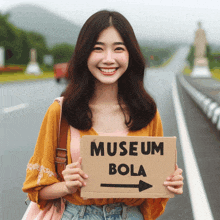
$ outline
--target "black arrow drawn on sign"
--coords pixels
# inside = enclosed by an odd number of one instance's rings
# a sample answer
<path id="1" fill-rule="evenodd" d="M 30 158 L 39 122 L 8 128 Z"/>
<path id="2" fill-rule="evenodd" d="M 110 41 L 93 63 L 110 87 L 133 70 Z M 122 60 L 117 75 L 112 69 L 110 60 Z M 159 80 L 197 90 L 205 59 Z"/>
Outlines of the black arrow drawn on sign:
<path id="1" fill-rule="evenodd" d="M 102 184 L 99 186 L 104 187 L 114 187 L 129 188 L 139 188 L 139 192 L 141 192 L 149 188 L 153 187 L 152 185 L 145 182 L 141 180 L 140 179 L 139 184 Z"/>

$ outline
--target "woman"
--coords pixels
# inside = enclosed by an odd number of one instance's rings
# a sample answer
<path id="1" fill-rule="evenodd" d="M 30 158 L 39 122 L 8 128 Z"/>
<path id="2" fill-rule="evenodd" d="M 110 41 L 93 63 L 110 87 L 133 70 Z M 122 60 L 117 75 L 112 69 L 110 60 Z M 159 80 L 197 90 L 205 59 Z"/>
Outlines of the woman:
<path id="1" fill-rule="evenodd" d="M 26 180 L 24 184 L 23 191 L 28 193 L 30 199 L 40 205 L 42 210 L 49 200 L 56 199 L 62 197 L 68 201 L 62 219 L 76 219 L 80 218 L 85 219 L 155 219 L 163 213 L 168 199 L 164 198 L 152 199 L 91 199 L 83 200 L 80 196 L 80 188 L 86 185 L 86 180 L 88 176 L 81 168 L 82 159 L 80 156 L 79 144 L 80 138 L 84 135 L 141 136 L 163 136 L 161 120 L 154 101 L 145 90 L 143 84 L 145 61 L 141 52 L 132 28 L 128 21 L 120 13 L 107 11 L 100 11 L 91 16 L 85 23 L 80 32 L 73 56 L 70 61 L 70 65 L 68 71 L 70 82 L 62 96 L 64 96 L 62 112 L 67 121 L 70 126 L 67 145 L 68 153 L 68 164 L 63 172 L 64 182 L 59 182 L 55 174 L 54 156 L 56 147 L 60 113 L 60 105 L 55 101 L 49 108 L 44 118 L 37 143 L 35 148 L 35 152 L 28 165 Z M 164 184 L 170 191 L 178 194 L 182 193 L 183 182 L 182 171 L 176 165 L 176 170 L 171 176 L 167 178 Z"/>

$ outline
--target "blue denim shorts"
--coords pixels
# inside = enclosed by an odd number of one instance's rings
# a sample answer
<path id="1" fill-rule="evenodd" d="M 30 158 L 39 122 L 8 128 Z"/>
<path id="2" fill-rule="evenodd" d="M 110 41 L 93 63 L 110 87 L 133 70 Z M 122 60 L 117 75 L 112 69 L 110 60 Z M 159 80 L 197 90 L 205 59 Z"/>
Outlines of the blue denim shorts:
<path id="1" fill-rule="evenodd" d="M 105 205 L 103 206 L 89 205 L 80 205 L 82 206 L 72 204 L 68 202 L 67 202 L 65 210 L 61 219 L 62 220 L 80 220 L 78 219 L 85 220 L 144 220 L 143 216 L 137 206 L 128 206 L 122 203 L 118 203 Z"/>

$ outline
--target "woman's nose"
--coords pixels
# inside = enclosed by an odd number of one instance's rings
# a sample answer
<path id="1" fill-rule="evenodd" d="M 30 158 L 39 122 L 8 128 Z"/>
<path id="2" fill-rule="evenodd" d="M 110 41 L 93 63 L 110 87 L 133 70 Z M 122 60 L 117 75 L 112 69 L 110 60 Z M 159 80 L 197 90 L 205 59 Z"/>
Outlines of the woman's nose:
<path id="1" fill-rule="evenodd" d="M 112 51 L 106 51 L 105 55 L 104 53 L 103 63 L 105 63 L 110 64 L 115 62 L 114 57 Z"/>

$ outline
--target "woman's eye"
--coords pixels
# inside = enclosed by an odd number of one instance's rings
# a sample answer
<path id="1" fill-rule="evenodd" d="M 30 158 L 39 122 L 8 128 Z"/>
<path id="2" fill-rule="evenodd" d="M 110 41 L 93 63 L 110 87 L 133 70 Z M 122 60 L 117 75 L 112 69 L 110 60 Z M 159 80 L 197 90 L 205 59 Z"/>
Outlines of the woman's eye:
<path id="1" fill-rule="evenodd" d="M 114 50 L 120 51 L 124 51 L 125 49 L 122 47 L 118 47 Z"/>
<path id="2" fill-rule="evenodd" d="M 103 49 L 100 47 L 94 47 L 93 50 L 100 51 Z"/>

